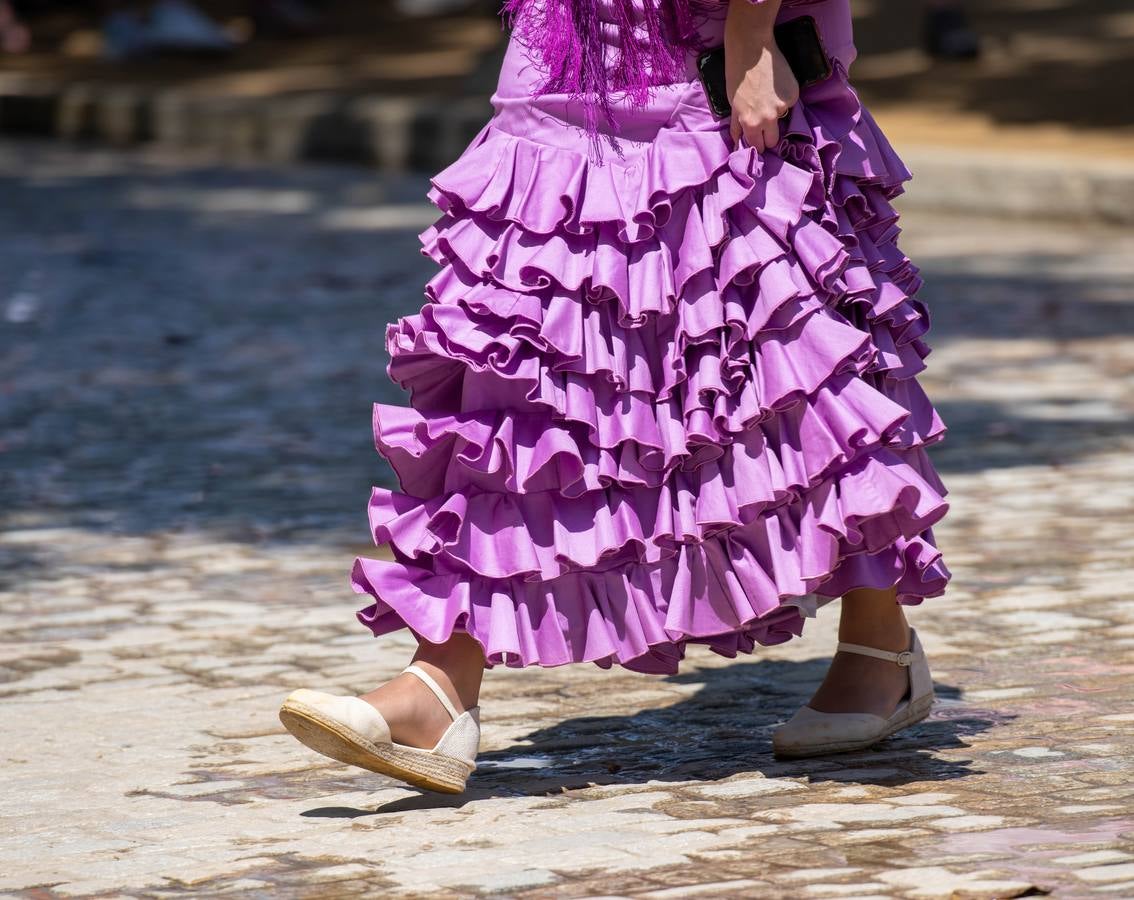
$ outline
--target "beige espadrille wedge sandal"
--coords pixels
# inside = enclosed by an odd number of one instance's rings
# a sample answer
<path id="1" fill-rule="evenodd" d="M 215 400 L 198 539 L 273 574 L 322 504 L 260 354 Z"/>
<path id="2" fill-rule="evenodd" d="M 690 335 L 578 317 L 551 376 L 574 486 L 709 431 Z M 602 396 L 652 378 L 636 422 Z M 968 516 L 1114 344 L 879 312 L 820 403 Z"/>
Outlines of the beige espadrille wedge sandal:
<path id="1" fill-rule="evenodd" d="M 283 702 L 278 716 L 288 731 L 306 746 L 330 758 L 399 779 L 414 786 L 445 793 L 460 793 L 465 789 L 467 778 L 475 769 L 480 737 L 479 705 L 460 712 L 428 672 L 412 663 L 403 670 L 417 676 L 438 697 L 453 721 L 434 747 L 429 750 L 393 743 L 387 722 L 373 705 L 356 696 L 340 696 L 307 689 L 294 690 Z"/>
<path id="2" fill-rule="evenodd" d="M 911 648 L 897 653 L 848 642 L 838 642 L 837 649 L 889 660 L 907 668 L 909 683 L 908 691 L 889 718 L 867 713 L 832 713 L 819 711 L 805 705 L 772 733 L 773 752 L 776 757 L 791 758 L 815 756 L 867 748 L 897 731 L 923 719 L 929 714 L 934 698 L 933 683 L 926 656 L 916 632 L 911 626 Z"/>

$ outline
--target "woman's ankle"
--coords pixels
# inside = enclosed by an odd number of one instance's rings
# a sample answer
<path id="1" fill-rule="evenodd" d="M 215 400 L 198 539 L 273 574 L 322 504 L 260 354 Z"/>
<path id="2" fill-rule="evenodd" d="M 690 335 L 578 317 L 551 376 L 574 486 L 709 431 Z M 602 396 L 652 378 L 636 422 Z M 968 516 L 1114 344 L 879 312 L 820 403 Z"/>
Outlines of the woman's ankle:
<path id="1" fill-rule="evenodd" d="M 467 709 L 479 704 L 479 693 L 485 667 L 485 659 L 481 645 L 472 636 L 462 632 L 456 632 L 442 644 L 434 644 L 419 638 L 419 645 L 412 661 L 433 676 L 460 709 Z"/>
<path id="2" fill-rule="evenodd" d="M 898 651 L 908 649 L 910 638 L 910 627 L 905 617 L 903 606 L 896 601 L 897 593 L 895 588 L 881 590 L 862 588 L 848 592 L 843 598 L 838 634 L 839 640 L 867 645 L 886 650 Z"/>

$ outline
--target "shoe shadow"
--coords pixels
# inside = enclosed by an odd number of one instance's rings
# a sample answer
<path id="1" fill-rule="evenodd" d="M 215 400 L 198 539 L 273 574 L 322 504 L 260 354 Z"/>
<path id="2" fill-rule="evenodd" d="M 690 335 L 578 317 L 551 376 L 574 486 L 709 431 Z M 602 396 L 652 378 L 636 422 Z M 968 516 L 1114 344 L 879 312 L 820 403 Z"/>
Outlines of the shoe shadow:
<path id="1" fill-rule="evenodd" d="M 958 687 L 935 683 L 936 700 L 929 717 L 865 750 L 797 760 L 776 760 L 771 751 L 771 730 L 809 699 L 830 665 L 826 657 L 806 661 L 762 660 L 719 668 L 694 670 L 665 678 L 672 683 L 701 684 L 701 689 L 689 698 L 666 707 L 645 709 L 633 714 L 574 717 L 528 733 L 523 740 L 507 747 L 482 753 L 465 792 L 456 796 L 425 792 L 370 808 L 326 807 L 304 811 L 303 817 L 350 818 L 423 809 L 457 808 L 482 799 L 557 794 L 600 785 L 641 785 L 650 782 L 716 781 L 744 773 L 772 778 L 805 777 L 812 783 L 824 781 L 893 787 L 913 782 L 946 781 L 978 773 L 971 760 L 941 759 L 935 751 L 967 747 L 966 738 L 1011 721 L 1012 715 L 963 702 Z"/>

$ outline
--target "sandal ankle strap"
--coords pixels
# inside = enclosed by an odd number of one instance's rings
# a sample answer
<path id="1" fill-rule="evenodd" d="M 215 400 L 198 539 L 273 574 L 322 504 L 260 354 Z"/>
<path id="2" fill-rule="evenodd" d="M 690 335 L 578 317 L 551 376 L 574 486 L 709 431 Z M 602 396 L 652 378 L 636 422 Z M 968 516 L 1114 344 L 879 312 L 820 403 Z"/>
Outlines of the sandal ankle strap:
<path id="1" fill-rule="evenodd" d="M 905 650 L 898 652 L 893 652 L 854 643 L 839 641 L 836 650 L 853 652 L 895 662 L 901 666 L 909 666 L 912 662 L 914 654 L 913 650 Z"/>
<path id="2" fill-rule="evenodd" d="M 423 669 L 413 663 L 402 670 L 416 675 L 438 698 L 450 715 L 453 720 L 457 719 L 461 713 L 456 708 L 448 696 L 433 677 Z"/>

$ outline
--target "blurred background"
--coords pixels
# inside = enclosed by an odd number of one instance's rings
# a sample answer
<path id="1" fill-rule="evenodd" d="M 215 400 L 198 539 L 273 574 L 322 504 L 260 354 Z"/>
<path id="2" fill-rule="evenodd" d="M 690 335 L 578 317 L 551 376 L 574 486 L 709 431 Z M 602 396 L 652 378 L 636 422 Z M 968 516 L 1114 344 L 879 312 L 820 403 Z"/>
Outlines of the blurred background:
<path id="1" fill-rule="evenodd" d="M 328 158 L 430 168 L 455 155 L 484 119 L 505 39 L 493 0 L 195 0 L 71 2 L 64 0 L 0 0 L 0 129 L 7 132 L 103 138 L 119 143 L 153 140 L 214 146 L 229 154 L 265 155 L 275 159 Z M 1066 148 L 1093 134 L 1095 152 L 1120 154 L 1134 127 L 1129 75 L 1134 49 L 1134 12 L 1125 0 L 992 0 L 978 3 L 961 0 L 854 0 L 859 57 L 853 76 L 864 97 L 897 139 L 946 145 L 980 142 Z M 397 140 L 388 137 L 392 122 L 408 123 Z"/>

